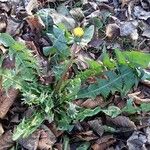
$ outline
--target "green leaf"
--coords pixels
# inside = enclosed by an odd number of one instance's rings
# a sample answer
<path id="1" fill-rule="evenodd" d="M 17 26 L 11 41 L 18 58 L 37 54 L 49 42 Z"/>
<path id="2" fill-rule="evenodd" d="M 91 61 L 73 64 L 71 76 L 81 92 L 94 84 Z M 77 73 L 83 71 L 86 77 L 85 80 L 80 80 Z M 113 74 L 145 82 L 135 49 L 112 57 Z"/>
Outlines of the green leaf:
<path id="1" fill-rule="evenodd" d="M 131 64 L 135 66 L 136 65 L 138 67 L 142 66 L 140 67 L 145 68 L 149 66 L 150 64 L 150 54 L 148 53 L 139 52 L 135 51 L 130 51 L 132 52 L 125 52 L 123 53 L 126 58 Z"/>
<path id="2" fill-rule="evenodd" d="M 57 51 L 55 47 L 51 46 L 46 46 L 48 47 L 43 47 L 43 54 L 46 56 L 52 55 L 56 53 L 56 51 Z"/>
<path id="3" fill-rule="evenodd" d="M 143 71 L 142 74 L 143 72 L 142 80 L 150 80 L 150 72 L 146 70 L 141 70 Z"/>
<path id="4" fill-rule="evenodd" d="M 82 143 L 79 147 L 78 146 L 76 150 L 88 150 L 89 146 L 90 148 L 90 143 L 89 142 L 86 142 Z"/>
<path id="5" fill-rule="evenodd" d="M 40 9 L 37 13 L 37 15 L 39 15 L 44 23 L 46 27 L 47 32 L 48 31 L 52 28 L 54 23 L 53 24 L 53 20 L 51 16 L 50 15 L 50 10 L 48 9 Z"/>
<path id="6" fill-rule="evenodd" d="M 69 150 L 70 149 L 69 138 L 66 136 L 64 136 L 63 139 L 63 150 Z"/>
<path id="7" fill-rule="evenodd" d="M 58 115 L 56 116 L 55 120 L 57 123 L 59 131 L 60 130 L 67 131 L 65 130 L 71 131 L 73 129 L 74 125 L 70 125 L 72 121 L 71 117 L 67 115 L 67 113 L 63 111 L 60 111 Z"/>
<path id="8" fill-rule="evenodd" d="M 107 54 L 105 50 L 101 56 L 102 61 L 105 67 L 107 67 L 109 69 L 114 69 L 116 67 L 116 63 L 112 58 L 111 60 L 108 54 L 108 52 Z"/>
<path id="9" fill-rule="evenodd" d="M 4 77 L 3 78 L 2 83 L 3 88 L 6 90 L 7 90 L 12 86 L 17 89 L 21 89 L 22 87 L 22 82 L 21 84 L 22 79 L 17 75 L 16 76 L 16 72 L 11 70 L 6 69 L 8 70 L 0 69 L 0 76 Z"/>
<path id="10" fill-rule="evenodd" d="M 84 47 L 85 46 L 90 42 L 93 37 L 94 33 L 94 25 L 92 25 L 86 29 L 82 38 L 80 42 L 80 45 Z"/>
<path id="11" fill-rule="evenodd" d="M 112 118 L 116 117 L 120 114 L 121 114 L 122 111 L 120 110 L 121 109 L 115 106 L 109 106 L 108 109 L 102 110 L 105 114 L 112 117 Z"/>
<path id="12" fill-rule="evenodd" d="M 69 103 L 69 108 L 68 106 L 67 112 L 68 116 L 69 116 L 73 119 L 75 119 L 77 115 L 78 111 L 78 109 L 77 111 L 78 106 L 72 103 Z"/>
<path id="13" fill-rule="evenodd" d="M 149 112 L 150 110 L 150 104 L 148 103 L 143 103 L 139 106 L 141 107 L 137 107 L 133 106 L 133 101 L 134 100 L 130 99 L 127 101 L 127 105 L 122 109 L 122 112 L 125 112 L 130 114 L 134 114 L 140 111 L 145 112 Z"/>
<path id="14" fill-rule="evenodd" d="M 134 100 L 130 99 L 128 101 L 127 99 L 127 104 L 122 110 L 122 112 L 127 112 L 125 113 L 133 114 L 141 110 L 139 109 L 141 108 L 135 107 L 133 105 L 133 101 Z"/>
<path id="15" fill-rule="evenodd" d="M 127 65 L 128 64 L 132 67 L 140 67 L 145 68 L 149 66 L 150 64 L 150 55 L 149 53 L 145 53 L 137 51 L 127 51 L 121 52 L 118 50 L 115 51 L 118 61 L 119 61 L 119 63 Z"/>
<path id="16" fill-rule="evenodd" d="M 68 84 L 65 88 L 66 93 L 67 91 L 67 97 L 66 95 L 65 99 L 70 101 L 76 99 L 77 97 L 77 93 L 79 92 L 81 84 L 81 79 L 80 78 L 77 78 L 70 80 L 69 85 Z"/>
<path id="17" fill-rule="evenodd" d="M 44 120 L 44 116 L 43 113 L 37 112 L 35 112 L 33 116 L 31 118 L 27 119 L 24 118 L 21 123 L 17 126 L 15 133 L 13 135 L 13 140 L 16 141 L 18 139 L 22 137 L 22 138 L 26 138 L 27 137 L 35 131 L 41 124 Z"/>
<path id="18" fill-rule="evenodd" d="M 83 121 L 85 118 L 93 116 L 97 114 L 101 111 L 101 108 L 99 107 L 97 107 L 93 109 L 81 109 L 77 115 L 77 116 L 76 120 Z"/>
<path id="19" fill-rule="evenodd" d="M 124 55 L 123 56 L 123 52 L 122 52 L 118 49 L 116 49 L 115 52 L 118 63 L 121 64 L 126 65 L 127 63 L 127 62 Z"/>
<path id="20" fill-rule="evenodd" d="M 101 74 L 103 70 L 103 67 L 99 62 L 95 61 L 87 61 L 87 62 L 89 66 L 89 68 L 84 71 L 82 71 L 76 75 L 76 78 L 80 78 L 83 83 L 87 78 L 95 76 Z"/>
<path id="21" fill-rule="evenodd" d="M 102 21 L 99 17 L 94 17 L 90 19 L 92 23 L 96 26 L 97 29 L 103 29 L 104 25 Z"/>
<path id="22" fill-rule="evenodd" d="M 65 31 L 64 31 L 61 29 L 55 26 L 53 28 L 53 33 L 47 33 L 48 36 L 53 43 L 53 45 L 49 50 L 48 52 L 48 49 L 44 50 L 46 49 L 42 49 L 46 52 L 43 52 L 47 55 L 46 56 L 52 53 L 50 52 L 53 51 L 54 49 L 58 50 L 56 51 L 61 54 L 62 55 L 63 55 L 67 56 L 69 53 L 68 49 L 67 42 L 65 35 Z"/>
<path id="23" fill-rule="evenodd" d="M 137 76 L 135 71 L 130 68 L 123 66 L 121 66 L 119 70 L 120 74 L 121 74 L 122 78 L 123 85 L 121 90 L 117 90 L 123 95 L 121 96 L 124 96 L 131 90 L 134 85 L 137 86 L 139 81 L 139 78 Z M 128 74 L 125 73 L 129 72 L 128 73 Z M 127 74 L 126 75 L 126 76 L 123 75 Z"/>
<path id="24" fill-rule="evenodd" d="M 140 107 L 142 112 L 149 112 L 150 110 L 150 104 L 148 103 L 142 103 Z"/>
<path id="25" fill-rule="evenodd" d="M 9 34 L 5 33 L 0 33 L 0 44 L 2 44 L 7 47 L 8 47 L 12 46 L 15 42 L 15 41 Z"/>
<path id="26" fill-rule="evenodd" d="M 118 74 L 115 73 L 117 72 L 110 71 L 105 73 L 105 74 L 107 77 L 107 79 L 98 79 L 96 84 L 92 84 L 89 86 L 81 89 L 78 94 L 78 99 L 81 98 L 95 98 L 96 96 L 101 94 L 103 97 L 107 97 L 109 94 L 110 93 L 114 93 L 115 91 L 119 91 L 123 95 L 129 91 L 131 87 L 135 84 L 136 77 L 131 69 L 127 67 L 123 67 L 123 65 L 120 69 Z"/>

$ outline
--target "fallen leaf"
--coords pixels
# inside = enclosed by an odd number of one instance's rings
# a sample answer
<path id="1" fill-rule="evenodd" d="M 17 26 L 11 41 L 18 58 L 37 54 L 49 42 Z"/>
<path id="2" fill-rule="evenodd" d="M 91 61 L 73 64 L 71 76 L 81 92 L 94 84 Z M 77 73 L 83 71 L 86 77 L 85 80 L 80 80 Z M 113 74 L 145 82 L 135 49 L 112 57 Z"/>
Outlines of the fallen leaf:
<path id="1" fill-rule="evenodd" d="M 4 132 L 4 130 L 2 124 L 0 122 L 0 137 Z"/>
<path id="2" fill-rule="evenodd" d="M 150 81 L 148 80 L 142 80 L 141 83 L 149 87 L 150 87 Z"/>
<path id="3" fill-rule="evenodd" d="M 74 8 L 70 10 L 70 12 L 71 16 L 77 20 L 80 20 L 84 18 L 84 14 L 81 8 Z"/>
<path id="4" fill-rule="evenodd" d="M 141 5 L 143 9 L 148 10 L 150 5 L 150 1 L 148 0 L 140 0 Z"/>
<path id="5" fill-rule="evenodd" d="M 108 147 L 116 142 L 116 139 L 111 135 L 106 135 L 108 136 L 104 136 L 99 139 L 92 145 L 92 149 L 95 150 L 106 150 Z"/>
<path id="6" fill-rule="evenodd" d="M 40 132 L 40 130 L 36 130 L 36 131 L 29 136 L 29 137 L 21 139 L 18 140 L 18 143 L 23 147 L 29 150 L 36 150 L 37 149 L 40 135 L 41 130 Z"/>
<path id="7" fill-rule="evenodd" d="M 8 21 L 7 22 L 6 33 L 8 33 L 13 36 L 17 35 L 22 31 L 20 31 L 23 25 L 23 22 L 18 22 L 14 20 L 16 19 L 12 19 L 10 18 L 6 20 Z"/>
<path id="8" fill-rule="evenodd" d="M 132 34 L 138 34 L 137 31 L 137 29 L 136 29 L 138 25 L 138 22 L 136 21 L 129 21 L 125 22 L 121 22 L 120 29 L 120 35 L 123 36 L 128 36 Z"/>
<path id="9" fill-rule="evenodd" d="M 106 37 L 110 38 L 108 39 L 113 39 L 120 36 L 120 28 L 117 24 L 113 23 L 115 24 L 108 24 L 106 28 L 106 32 L 105 30 L 106 34 Z"/>
<path id="10" fill-rule="evenodd" d="M 59 143 L 56 143 L 54 146 L 54 150 L 63 150 L 63 144 Z"/>
<path id="11" fill-rule="evenodd" d="M 39 0 L 28 0 L 30 1 L 26 0 L 25 1 L 25 8 L 28 14 L 31 15 L 32 15 L 32 11 L 33 9 L 38 7 L 39 6 L 38 1 Z"/>
<path id="12" fill-rule="evenodd" d="M 128 97 L 132 99 L 133 99 L 136 104 L 149 103 L 150 103 L 150 98 L 140 98 L 140 96 L 137 96 L 141 94 L 141 92 L 136 92 L 134 93 L 128 94 Z"/>
<path id="13" fill-rule="evenodd" d="M 7 0 L 7 2 L 1 2 L 0 5 L 0 11 L 3 11 L 8 13 L 11 9 L 12 8 L 11 3 L 10 4 Z"/>
<path id="14" fill-rule="evenodd" d="M 74 27 L 75 29 L 76 23 L 76 21 L 70 16 L 72 15 L 68 15 L 66 16 L 57 12 L 55 9 L 42 9 L 38 11 L 39 16 L 41 13 L 41 15 L 44 14 L 43 18 L 44 16 L 46 19 L 49 15 L 53 20 L 54 24 L 57 24 L 55 25 L 60 24 L 64 24 L 67 29 L 71 31 Z"/>
<path id="15" fill-rule="evenodd" d="M 124 6 L 129 4 L 130 0 L 121 0 L 121 4 L 122 2 L 121 6 L 123 9 Z"/>
<path id="16" fill-rule="evenodd" d="M 7 19 L 5 15 L 0 15 L 0 32 L 5 32 L 7 24 Z"/>
<path id="17" fill-rule="evenodd" d="M 102 125 L 102 121 L 99 119 L 94 120 L 88 121 L 88 125 L 89 124 L 91 129 L 101 137 L 103 135 L 104 131 L 104 129 Z"/>
<path id="18" fill-rule="evenodd" d="M 11 148 L 14 144 L 15 143 L 12 139 L 12 132 L 11 131 L 7 131 L 6 133 L 1 136 L 0 137 L 0 150 L 7 150 Z"/>
<path id="19" fill-rule="evenodd" d="M 52 147 L 56 141 L 56 138 L 52 131 L 46 126 L 44 125 L 42 126 L 43 130 L 41 132 L 39 141 L 38 145 L 38 149 L 51 150 L 52 150 Z"/>
<path id="20" fill-rule="evenodd" d="M 150 29 L 146 29 L 142 34 L 142 36 L 147 37 L 145 38 L 150 38 Z"/>
<path id="21" fill-rule="evenodd" d="M 103 98 L 99 96 L 99 98 L 98 96 L 95 100 L 89 99 L 88 99 L 84 101 L 82 100 L 78 100 L 74 102 L 75 104 L 81 107 L 90 108 L 94 108 L 98 106 L 102 107 L 106 104 L 103 99 Z"/>
<path id="22" fill-rule="evenodd" d="M 146 145 L 145 145 L 147 141 L 147 139 L 146 134 L 145 136 L 142 132 L 138 131 L 135 131 L 132 135 L 127 141 L 127 145 L 129 150 L 135 150 L 136 147 L 136 150 L 147 150 L 146 147 Z"/>
<path id="23" fill-rule="evenodd" d="M 0 99 L 0 118 L 4 118 L 7 113 L 12 105 L 16 99 L 18 95 L 19 92 L 20 91 L 12 88 L 9 90 L 8 91 L 6 95 L 6 93 L 1 96 Z"/>
<path id="24" fill-rule="evenodd" d="M 102 2 L 108 3 L 110 1 L 108 0 L 95 0 L 99 3 L 103 3 Z"/>
<path id="25" fill-rule="evenodd" d="M 106 124 L 120 128 L 125 128 L 136 129 L 136 127 L 133 121 L 131 121 L 128 117 L 122 116 L 118 116 L 114 118 L 108 117 L 107 115 L 106 120 Z"/>
<path id="26" fill-rule="evenodd" d="M 146 137 L 147 135 L 147 141 L 149 145 L 150 143 L 150 127 L 148 127 L 145 129 Z"/>
<path id="27" fill-rule="evenodd" d="M 79 138 L 80 140 L 89 141 L 94 140 L 98 138 L 93 132 L 94 131 L 88 131 L 84 132 L 81 132 L 77 134 L 75 134 L 75 137 Z"/>
<path id="28" fill-rule="evenodd" d="M 63 131 L 58 130 L 56 125 L 53 121 L 52 123 L 48 124 L 47 125 L 48 128 L 53 132 L 56 137 L 58 137 L 63 134 Z"/>
<path id="29" fill-rule="evenodd" d="M 1 50 L 4 55 L 7 51 L 7 49 L 2 45 L 0 45 L 0 52 Z"/>
<path id="30" fill-rule="evenodd" d="M 13 69 L 15 66 L 15 60 L 13 59 L 14 60 L 9 59 L 11 58 L 6 56 L 3 61 L 2 63 L 2 67 L 5 69 Z M 6 52 L 5 48 L 4 50 L 3 48 L 3 52 Z"/>
<path id="31" fill-rule="evenodd" d="M 45 27 L 44 23 L 43 22 L 39 16 L 32 15 L 32 16 L 27 17 L 26 20 L 28 23 L 30 27 L 32 32 L 40 33 Z"/>
<path id="32" fill-rule="evenodd" d="M 89 60 L 89 61 L 93 58 L 91 56 L 84 51 L 82 50 L 83 51 L 80 50 L 76 55 L 76 63 L 77 65 L 79 70 L 84 70 L 88 68 L 89 66 L 87 61 Z"/>
<path id="33" fill-rule="evenodd" d="M 135 6 L 134 8 L 134 12 L 133 12 L 135 16 L 139 19 L 148 20 L 146 19 L 150 18 L 150 12 L 145 11 L 142 7 L 138 6 Z"/>

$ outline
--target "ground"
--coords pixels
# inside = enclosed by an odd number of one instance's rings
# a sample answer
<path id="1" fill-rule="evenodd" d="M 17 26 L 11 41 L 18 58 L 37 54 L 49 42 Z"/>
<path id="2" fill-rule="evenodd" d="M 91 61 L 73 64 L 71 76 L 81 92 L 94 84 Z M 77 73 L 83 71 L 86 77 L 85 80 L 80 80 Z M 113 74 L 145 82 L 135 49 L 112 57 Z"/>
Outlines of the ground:
<path id="1" fill-rule="evenodd" d="M 150 145 L 150 52 L 150 0 L 144 0 L 74 0 L 0 0 L 0 96 L 0 150 L 52 150 L 114 150 L 150 150 Z"/>

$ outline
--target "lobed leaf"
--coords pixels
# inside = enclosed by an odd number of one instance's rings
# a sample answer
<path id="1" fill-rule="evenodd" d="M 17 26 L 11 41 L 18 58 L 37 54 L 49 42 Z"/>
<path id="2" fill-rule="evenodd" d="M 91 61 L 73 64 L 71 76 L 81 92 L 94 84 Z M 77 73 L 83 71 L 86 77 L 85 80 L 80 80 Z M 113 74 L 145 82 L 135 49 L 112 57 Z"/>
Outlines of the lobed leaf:
<path id="1" fill-rule="evenodd" d="M 107 79 L 97 79 L 97 83 L 96 84 L 92 84 L 89 86 L 81 89 L 78 94 L 77 98 L 95 98 L 96 96 L 101 94 L 102 96 L 106 98 L 109 94 L 110 93 L 115 93 L 113 92 L 118 91 L 123 95 L 130 90 L 133 85 L 135 84 L 135 80 L 137 81 L 136 77 L 132 69 L 131 69 L 127 67 L 121 67 L 118 73 L 111 71 L 110 71 L 104 74 L 107 76 Z"/>

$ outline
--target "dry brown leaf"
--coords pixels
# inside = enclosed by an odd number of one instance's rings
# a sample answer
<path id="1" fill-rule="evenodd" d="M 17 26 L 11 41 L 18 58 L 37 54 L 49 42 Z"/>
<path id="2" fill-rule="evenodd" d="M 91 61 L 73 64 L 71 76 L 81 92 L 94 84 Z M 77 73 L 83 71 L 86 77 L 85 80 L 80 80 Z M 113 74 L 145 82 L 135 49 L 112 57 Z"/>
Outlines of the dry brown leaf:
<path id="1" fill-rule="evenodd" d="M 137 32 L 138 21 L 134 20 L 135 21 L 131 21 L 121 22 L 120 29 L 120 35 L 123 36 L 130 36 L 133 40 L 137 40 L 138 38 L 138 30 Z"/>
<path id="2" fill-rule="evenodd" d="M 79 8 L 74 8 L 70 10 L 70 13 L 73 18 L 80 20 L 84 18 L 84 14 L 81 8 L 77 7 Z"/>
<path id="3" fill-rule="evenodd" d="M 9 18 L 7 21 L 6 33 L 8 33 L 13 36 L 18 35 L 19 35 L 19 34 L 21 31 L 22 25 L 23 27 L 23 22 L 19 22 L 14 20 L 16 19 Z"/>
<path id="4" fill-rule="evenodd" d="M 108 39 L 113 39 L 119 36 L 120 36 L 120 28 L 117 24 L 113 23 L 114 24 L 108 24 L 106 28 L 106 37 L 110 38 Z"/>
<path id="5" fill-rule="evenodd" d="M 0 118 L 4 118 L 7 113 L 17 97 L 19 92 L 20 91 L 12 88 L 9 90 L 8 89 L 8 93 L 6 96 L 6 93 L 1 96 L 0 99 Z"/>
<path id="6" fill-rule="evenodd" d="M 106 135 L 108 136 L 104 136 L 99 139 L 92 145 L 92 149 L 95 150 L 105 150 L 110 146 L 116 142 L 116 138 L 115 140 L 114 137 L 111 135 Z"/>
<path id="7" fill-rule="evenodd" d="M 90 129 L 91 127 L 95 133 L 96 132 L 100 137 L 103 135 L 104 131 L 104 129 L 102 125 L 102 121 L 99 119 L 94 120 L 88 121 L 88 124 L 90 125 Z"/>
<path id="8" fill-rule="evenodd" d="M 98 6 L 101 11 L 103 10 L 107 10 L 112 13 L 114 13 L 114 8 L 111 6 L 105 3 L 99 3 Z"/>
<path id="9" fill-rule="evenodd" d="M 53 132 L 56 137 L 58 137 L 63 134 L 63 131 L 58 130 L 55 123 L 53 122 L 49 124 L 47 124 L 47 127 Z"/>
<path id="10" fill-rule="evenodd" d="M 105 100 L 101 97 L 99 95 L 98 98 L 97 96 L 95 100 L 90 99 L 84 100 L 86 101 L 80 100 L 74 101 L 75 104 L 81 107 L 90 108 L 94 108 L 98 106 L 103 107 L 108 103 L 103 101 Z"/>
<path id="11" fill-rule="evenodd" d="M 80 140 L 89 141 L 94 140 L 99 138 L 92 132 L 94 131 L 88 131 L 86 132 L 80 132 L 80 133 L 75 135 L 75 137 L 79 138 Z"/>
<path id="12" fill-rule="evenodd" d="M 138 131 L 135 131 L 132 135 L 131 137 L 130 135 L 130 137 L 127 141 L 128 150 L 135 150 L 136 147 L 136 150 L 147 150 L 146 146 L 147 142 L 147 139 L 146 134 L 145 136 L 142 132 Z"/>
<path id="13" fill-rule="evenodd" d="M 136 104 L 146 103 L 150 103 L 150 98 L 139 98 L 141 97 L 137 96 L 141 94 L 141 92 L 137 92 L 129 94 L 128 93 L 128 97 L 132 99 L 133 99 Z"/>
<path id="14" fill-rule="evenodd" d="M 2 63 L 2 67 L 5 69 L 13 69 L 15 66 L 15 60 L 14 59 L 12 60 L 11 61 L 10 57 L 5 57 Z"/>
<path id="15" fill-rule="evenodd" d="M 0 122 L 0 137 L 4 132 L 4 130 L 2 124 Z"/>
<path id="16" fill-rule="evenodd" d="M 121 98 L 120 96 L 116 95 L 115 94 L 113 98 L 112 98 L 114 105 L 120 108 L 121 109 L 125 107 L 126 105 L 126 101 Z"/>
<path id="17" fill-rule="evenodd" d="M 63 144 L 59 143 L 56 143 L 54 146 L 54 150 L 56 149 L 57 150 L 63 150 Z"/>
<path id="18" fill-rule="evenodd" d="M 44 23 L 43 22 L 39 16 L 32 15 L 32 16 L 27 17 L 26 20 L 30 27 L 32 32 L 40 33 L 45 27 Z"/>
<path id="19" fill-rule="evenodd" d="M 3 54 L 6 53 L 7 49 L 2 45 L 0 45 L 0 52 L 1 50 Z"/>
<path id="20" fill-rule="evenodd" d="M 7 19 L 5 15 L 0 15 L 0 32 L 4 32 L 6 29 L 7 23 Z"/>
<path id="21" fill-rule="evenodd" d="M 88 61 L 89 59 L 89 62 L 92 58 L 93 59 L 89 54 L 82 50 L 82 52 L 80 49 L 75 52 L 79 52 L 75 55 L 76 59 L 76 63 L 79 70 L 84 70 L 88 68 L 89 68 Z"/>
<path id="22" fill-rule="evenodd" d="M 81 107 L 90 108 L 94 108 L 98 106 L 102 106 L 100 105 L 104 104 L 104 102 L 102 98 L 100 99 L 101 98 L 93 100 L 89 99 L 85 101 L 81 104 Z"/>
<path id="23" fill-rule="evenodd" d="M 130 0 L 121 0 L 121 4 L 122 2 L 121 6 L 123 9 L 124 6 L 129 4 Z"/>
<path id="24" fill-rule="evenodd" d="M 14 144 L 15 143 L 12 139 L 12 132 L 11 131 L 7 131 L 6 133 L 1 136 L 0 137 L 0 150 L 7 150 L 11 148 Z"/>
<path id="25" fill-rule="evenodd" d="M 71 49 L 70 50 L 73 56 L 78 53 L 81 49 L 81 47 L 75 43 L 71 46 Z"/>
<path id="26" fill-rule="evenodd" d="M 5 2 L 7 3 L 2 3 L 4 2 L 0 3 L 0 11 L 2 11 L 3 13 L 3 11 L 8 13 L 11 9 L 12 8 L 11 3 Z M 8 1 L 10 0 L 6 0 Z"/>
<path id="27" fill-rule="evenodd" d="M 150 87 L 150 81 L 148 80 L 141 80 L 140 82 L 145 85 L 149 87 Z"/>
<path id="28" fill-rule="evenodd" d="M 38 145 L 38 149 L 45 150 L 52 150 L 52 147 L 56 141 L 56 137 L 55 136 L 51 131 L 52 130 L 50 130 L 48 128 L 44 126 L 44 128 L 46 128 L 49 130 L 46 131 L 47 130 L 42 130 L 41 132 L 40 139 Z"/>
<path id="29" fill-rule="evenodd" d="M 26 5 L 25 8 L 28 14 L 31 15 L 32 15 L 32 11 L 33 9 L 38 7 L 39 5 L 38 0 L 31 0 L 27 1 L 24 2 L 26 2 L 25 5 Z"/>
<path id="30" fill-rule="evenodd" d="M 121 128 L 128 128 L 136 130 L 136 127 L 133 121 L 131 121 L 128 117 L 122 116 L 118 116 L 114 118 L 108 117 L 107 115 L 106 120 L 106 125 L 107 123 L 110 127 L 110 125 L 113 126 Z"/>
<path id="31" fill-rule="evenodd" d="M 36 130 L 36 131 L 29 136 L 29 137 L 21 139 L 21 137 L 18 141 L 18 143 L 23 147 L 29 150 L 36 150 L 37 149 L 40 135 L 41 130 L 40 132 L 40 130 Z"/>
<path id="32" fill-rule="evenodd" d="M 134 14 L 138 19 L 147 20 L 149 17 L 150 19 L 150 12 L 149 11 L 145 11 L 141 6 L 135 6 L 134 9 Z"/>
<path id="33" fill-rule="evenodd" d="M 83 107 L 90 108 L 94 108 L 98 106 L 103 107 L 104 105 L 104 101 L 102 97 L 98 97 L 100 98 L 96 98 L 95 100 L 87 100 L 80 105 Z"/>

